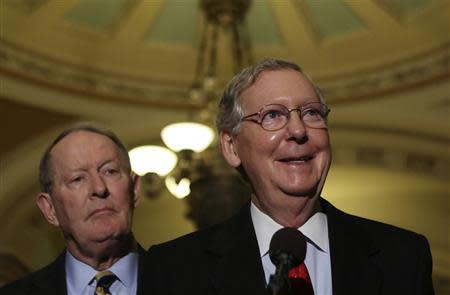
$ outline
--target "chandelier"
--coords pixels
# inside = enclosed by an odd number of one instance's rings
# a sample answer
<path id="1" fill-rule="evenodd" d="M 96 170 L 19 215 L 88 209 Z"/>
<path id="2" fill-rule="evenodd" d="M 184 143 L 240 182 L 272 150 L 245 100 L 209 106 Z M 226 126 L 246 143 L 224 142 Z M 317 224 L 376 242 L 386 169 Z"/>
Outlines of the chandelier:
<path id="1" fill-rule="evenodd" d="M 212 163 L 206 160 L 205 151 L 214 141 L 215 133 L 211 127 L 219 94 L 218 84 L 220 79 L 227 80 L 241 69 L 252 63 L 251 46 L 245 23 L 245 16 L 250 6 L 250 0 L 200 0 L 200 7 L 203 14 L 203 23 L 198 48 L 194 78 L 188 96 L 191 101 L 201 105 L 202 109 L 195 121 L 187 122 L 175 122 L 161 129 L 161 137 L 166 147 L 158 146 L 142 146 L 132 149 L 129 153 L 133 171 L 143 177 L 144 182 L 149 182 L 151 188 L 145 193 L 150 197 L 157 195 L 163 187 L 167 188 L 171 194 L 178 198 L 183 198 L 191 194 L 191 183 L 207 175 L 211 175 Z M 226 66 L 220 63 L 225 57 L 233 62 Z"/>

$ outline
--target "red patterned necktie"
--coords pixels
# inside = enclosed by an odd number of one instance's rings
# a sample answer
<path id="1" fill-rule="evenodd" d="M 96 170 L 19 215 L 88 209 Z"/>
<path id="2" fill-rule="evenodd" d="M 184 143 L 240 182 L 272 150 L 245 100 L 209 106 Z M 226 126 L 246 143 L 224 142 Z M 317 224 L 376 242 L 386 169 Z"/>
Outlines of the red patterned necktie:
<path id="1" fill-rule="evenodd" d="M 304 295 L 304 294 L 313 295 L 314 293 L 310 277 L 307 269 L 305 264 L 303 263 L 293 268 L 289 271 L 289 279 L 291 283 L 291 294 L 295 294 Z"/>

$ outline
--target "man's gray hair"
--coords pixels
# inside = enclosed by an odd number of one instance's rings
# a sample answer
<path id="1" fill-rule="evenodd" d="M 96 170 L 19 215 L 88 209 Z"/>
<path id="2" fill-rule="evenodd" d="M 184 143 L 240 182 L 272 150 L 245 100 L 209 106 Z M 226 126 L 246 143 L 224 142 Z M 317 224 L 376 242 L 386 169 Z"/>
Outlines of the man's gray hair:
<path id="1" fill-rule="evenodd" d="M 324 98 L 319 89 L 314 83 L 302 70 L 297 64 L 283 60 L 270 58 L 271 59 L 265 59 L 256 64 L 246 68 L 232 78 L 226 87 L 220 100 L 218 113 L 216 121 L 216 126 L 219 132 L 225 131 L 235 135 L 239 132 L 241 119 L 244 115 L 240 95 L 243 91 L 253 85 L 261 73 L 265 71 L 269 71 L 287 69 L 291 69 L 303 74 L 312 84 L 321 102 L 325 104 Z"/>
<path id="2" fill-rule="evenodd" d="M 41 191 L 49 194 L 52 192 L 54 177 L 54 172 L 52 168 L 51 159 L 51 152 L 54 146 L 60 142 L 64 138 L 70 134 L 76 132 L 81 131 L 85 131 L 94 133 L 102 135 L 112 140 L 117 147 L 122 158 L 123 163 L 128 174 L 131 172 L 131 166 L 129 157 L 128 152 L 124 145 L 118 137 L 110 130 L 99 126 L 93 123 L 87 122 L 82 122 L 74 125 L 62 131 L 55 139 L 46 149 L 41 158 L 39 168 L 39 180 Z"/>

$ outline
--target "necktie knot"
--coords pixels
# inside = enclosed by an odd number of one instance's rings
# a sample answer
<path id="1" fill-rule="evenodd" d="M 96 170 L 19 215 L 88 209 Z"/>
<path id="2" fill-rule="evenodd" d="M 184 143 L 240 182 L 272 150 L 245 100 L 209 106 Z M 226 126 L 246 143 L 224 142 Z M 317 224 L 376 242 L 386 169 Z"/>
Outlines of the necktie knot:
<path id="1" fill-rule="evenodd" d="M 95 280 L 96 278 L 97 283 L 94 295 L 111 295 L 109 288 L 117 279 L 117 276 L 113 273 L 109 271 L 103 271 L 105 272 L 100 272 L 95 275 Z"/>

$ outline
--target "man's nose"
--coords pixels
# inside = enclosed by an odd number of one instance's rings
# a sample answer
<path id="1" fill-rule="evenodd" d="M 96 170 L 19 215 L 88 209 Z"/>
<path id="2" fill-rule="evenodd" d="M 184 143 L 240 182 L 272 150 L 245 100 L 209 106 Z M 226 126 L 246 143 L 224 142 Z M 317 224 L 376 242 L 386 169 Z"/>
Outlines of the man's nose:
<path id="1" fill-rule="evenodd" d="M 94 173 L 91 179 L 92 179 L 92 195 L 98 197 L 103 198 L 107 197 L 109 193 L 108 190 L 107 186 L 104 180 L 100 174 Z"/>
<path id="2" fill-rule="evenodd" d="M 305 139 L 307 134 L 305 125 L 301 118 L 299 110 L 292 110 L 290 113 L 290 117 L 288 122 L 287 124 L 287 128 L 289 135 L 290 138 L 294 138 L 297 141 L 303 140 Z"/>

